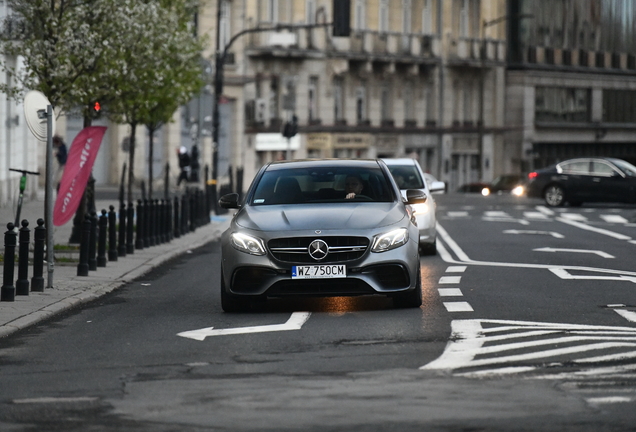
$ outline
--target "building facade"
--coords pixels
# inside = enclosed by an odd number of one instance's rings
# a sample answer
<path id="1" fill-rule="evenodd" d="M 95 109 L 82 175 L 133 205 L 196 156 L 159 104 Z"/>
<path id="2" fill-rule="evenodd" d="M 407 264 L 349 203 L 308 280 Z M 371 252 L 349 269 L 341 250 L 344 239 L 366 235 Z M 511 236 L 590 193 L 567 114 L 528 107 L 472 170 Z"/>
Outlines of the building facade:
<path id="1" fill-rule="evenodd" d="M 506 123 L 510 130 L 506 137 L 506 156 L 511 170 L 525 172 L 569 158 L 580 156 L 613 156 L 636 163 L 636 2 L 621 0 L 570 0 L 557 2 L 546 0 L 508 0 L 510 20 L 508 39 L 508 52 L 509 60 L 506 89 Z"/>

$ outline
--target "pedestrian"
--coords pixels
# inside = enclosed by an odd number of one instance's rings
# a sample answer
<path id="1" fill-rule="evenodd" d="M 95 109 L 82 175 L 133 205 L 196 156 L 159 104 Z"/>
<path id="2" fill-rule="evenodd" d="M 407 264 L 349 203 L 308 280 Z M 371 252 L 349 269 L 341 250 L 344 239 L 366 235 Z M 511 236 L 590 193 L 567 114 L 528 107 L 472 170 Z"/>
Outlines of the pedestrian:
<path id="1" fill-rule="evenodd" d="M 177 181 L 177 186 L 179 186 L 182 181 L 189 182 L 190 164 L 190 157 L 185 146 L 182 146 L 177 150 L 179 162 L 180 173 L 179 177 Z"/>
<path id="2" fill-rule="evenodd" d="M 198 183 L 199 181 L 200 166 L 199 159 L 199 151 L 198 146 L 196 143 L 191 147 L 190 164 L 191 169 L 190 173 L 190 177 L 189 181 L 193 183 Z"/>
<path id="3" fill-rule="evenodd" d="M 57 191 L 59 191 L 60 183 L 61 178 L 64 170 L 65 165 L 67 161 L 68 153 L 66 145 L 62 138 L 58 135 L 55 135 L 52 140 L 54 152 L 58 165 L 55 175 L 55 181 L 57 185 Z"/>

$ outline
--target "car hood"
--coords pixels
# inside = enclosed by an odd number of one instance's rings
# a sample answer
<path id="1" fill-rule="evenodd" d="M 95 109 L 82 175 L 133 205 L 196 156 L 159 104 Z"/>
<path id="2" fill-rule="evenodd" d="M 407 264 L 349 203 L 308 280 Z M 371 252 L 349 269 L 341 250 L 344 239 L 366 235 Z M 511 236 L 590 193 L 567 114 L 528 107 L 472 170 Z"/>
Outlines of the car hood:
<path id="1" fill-rule="evenodd" d="M 327 230 L 370 229 L 394 224 L 408 217 L 407 216 L 402 205 L 395 202 L 388 203 L 355 203 L 320 205 L 304 204 L 304 205 L 247 206 L 236 216 L 235 223 L 240 226 L 249 229 L 264 231 L 297 230 Z"/>

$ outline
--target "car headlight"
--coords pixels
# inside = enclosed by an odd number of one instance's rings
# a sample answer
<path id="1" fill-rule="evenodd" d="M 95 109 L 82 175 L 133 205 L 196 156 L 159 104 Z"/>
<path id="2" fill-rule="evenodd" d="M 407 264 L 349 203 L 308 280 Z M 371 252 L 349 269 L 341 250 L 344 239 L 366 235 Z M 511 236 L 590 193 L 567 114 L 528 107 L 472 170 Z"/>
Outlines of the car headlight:
<path id="1" fill-rule="evenodd" d="M 239 233 L 232 233 L 231 236 L 231 241 L 233 246 L 240 251 L 254 255 L 265 255 L 266 253 L 264 245 L 262 240 L 245 234 Z"/>
<path id="2" fill-rule="evenodd" d="M 426 203 L 424 203 L 412 204 L 411 206 L 413 210 L 414 214 L 423 214 L 428 212 L 429 210 L 429 205 L 427 201 Z"/>
<path id="3" fill-rule="evenodd" d="M 405 244 L 408 242 L 409 238 L 408 230 L 405 228 L 399 228 L 384 234 L 376 236 L 373 241 L 372 252 L 382 252 L 390 250 L 396 248 Z"/>
<path id="4" fill-rule="evenodd" d="M 482 189 L 481 194 L 484 196 L 489 196 L 490 194 L 490 189 L 486 187 Z"/>
<path id="5" fill-rule="evenodd" d="M 512 194 L 516 196 L 521 196 L 523 195 L 525 191 L 523 186 L 517 186 L 512 190 Z"/>

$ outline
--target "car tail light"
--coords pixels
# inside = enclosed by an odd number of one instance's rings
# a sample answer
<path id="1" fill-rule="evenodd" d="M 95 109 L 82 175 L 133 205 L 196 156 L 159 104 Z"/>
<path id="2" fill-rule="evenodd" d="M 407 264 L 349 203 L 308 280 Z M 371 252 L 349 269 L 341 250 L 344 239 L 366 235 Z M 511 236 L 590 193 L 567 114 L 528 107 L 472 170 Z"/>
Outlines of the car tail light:
<path id="1" fill-rule="evenodd" d="M 532 172 L 528 174 L 528 178 L 531 179 L 533 179 L 537 177 L 538 175 L 538 173 L 536 172 Z"/>

